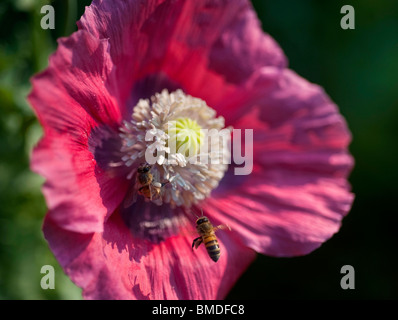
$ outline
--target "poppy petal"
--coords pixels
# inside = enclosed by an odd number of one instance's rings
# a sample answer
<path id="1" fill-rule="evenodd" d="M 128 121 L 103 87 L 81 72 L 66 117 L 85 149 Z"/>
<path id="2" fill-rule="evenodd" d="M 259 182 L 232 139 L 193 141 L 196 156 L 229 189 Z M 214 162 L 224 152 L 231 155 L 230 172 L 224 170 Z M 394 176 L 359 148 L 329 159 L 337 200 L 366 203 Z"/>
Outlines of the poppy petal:
<path id="1" fill-rule="evenodd" d="M 247 245 L 261 253 L 277 256 L 289 256 L 306 254 L 317 248 L 339 230 L 342 219 L 351 207 L 353 196 L 349 191 L 350 187 L 346 179 L 353 165 L 353 160 L 347 149 L 351 136 L 343 118 L 338 112 L 337 106 L 331 101 L 320 87 L 310 83 L 289 70 L 281 72 L 270 69 L 264 69 L 247 88 L 236 94 L 236 103 L 242 103 L 243 96 L 247 98 L 241 113 L 234 115 L 234 128 L 253 128 L 253 172 L 249 175 L 237 175 L 231 170 L 221 183 L 219 188 L 205 204 L 203 208 L 220 221 L 227 223 L 244 238 Z"/>
<path id="2" fill-rule="evenodd" d="M 83 296 L 88 299 L 221 299 L 225 297 L 232 286 L 255 257 L 254 251 L 244 246 L 240 241 L 235 238 L 233 233 L 220 232 L 218 237 L 221 250 L 221 257 L 217 263 L 213 262 L 209 257 L 203 245 L 193 252 L 191 245 L 194 236 L 175 236 L 155 245 L 146 240 L 133 238 L 117 211 L 116 212 L 106 221 L 103 234 L 97 233 L 90 235 L 81 235 L 62 229 L 47 216 L 43 229 L 46 238 L 50 244 L 51 248 L 64 270 L 78 286 L 83 288 Z"/>
<path id="3" fill-rule="evenodd" d="M 50 131 L 59 134 L 67 133 L 77 139 L 83 135 L 87 136 L 92 128 L 100 124 L 106 124 L 110 126 L 120 123 L 121 115 L 115 95 L 114 82 L 112 70 L 113 65 L 109 55 L 109 43 L 105 40 L 98 40 L 85 31 L 79 31 L 66 38 L 58 39 L 59 44 L 58 49 L 49 59 L 49 67 L 32 79 L 32 91 L 28 97 L 46 133 Z"/>
<path id="4" fill-rule="evenodd" d="M 31 164 L 32 170 L 47 178 L 43 188 L 50 214 L 62 227 L 72 231 L 87 233 L 102 230 L 105 217 L 112 213 L 123 197 L 126 183 L 119 177 L 112 176 L 98 167 L 95 156 L 95 145 L 90 146 L 91 141 L 100 141 L 109 137 L 109 132 L 117 133 L 114 128 L 121 119 L 111 85 L 106 82 L 112 78 L 112 65 L 109 55 L 107 42 L 97 40 L 85 31 L 80 31 L 67 38 L 60 40 L 57 52 L 51 57 L 48 69 L 32 79 L 33 87 L 29 99 L 44 129 L 44 137 L 32 154 Z M 96 129 L 100 127 L 107 127 L 108 131 Z"/>
<path id="5" fill-rule="evenodd" d="M 86 30 L 99 39 L 109 39 L 112 59 L 116 66 L 118 86 L 123 101 L 127 101 L 131 96 L 131 88 L 148 77 L 159 77 L 160 81 L 166 76 L 186 92 L 194 96 L 203 98 L 210 106 L 216 105 L 220 98 L 232 87 L 245 81 L 257 69 L 264 66 L 286 67 L 287 61 L 278 44 L 268 35 L 263 32 L 250 2 L 246 0 L 231 1 L 225 0 L 207 0 L 193 1 L 157 0 L 147 1 L 144 7 L 140 1 L 130 1 L 120 2 L 117 6 L 111 1 L 99 0 L 92 3 L 78 23 L 79 29 Z M 126 103 L 131 108 L 136 100 Z M 156 79 L 151 85 L 157 86 Z M 126 115 L 132 110 L 128 109 Z"/>

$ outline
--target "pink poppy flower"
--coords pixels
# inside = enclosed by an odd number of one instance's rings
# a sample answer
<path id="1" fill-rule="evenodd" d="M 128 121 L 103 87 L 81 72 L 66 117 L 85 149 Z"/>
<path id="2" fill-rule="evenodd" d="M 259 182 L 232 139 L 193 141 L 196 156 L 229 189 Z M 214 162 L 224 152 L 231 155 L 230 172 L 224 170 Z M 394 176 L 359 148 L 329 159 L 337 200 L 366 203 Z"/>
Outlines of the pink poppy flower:
<path id="1" fill-rule="evenodd" d="M 43 230 L 51 249 L 66 273 L 81 288 L 86 299 L 222 299 L 258 253 L 282 257 L 308 254 L 337 232 L 353 201 L 347 178 L 354 162 L 347 150 L 350 140 L 350 133 L 337 107 L 319 86 L 310 83 L 287 68 L 286 58 L 277 43 L 263 31 L 251 5 L 247 0 L 208 0 L 188 1 L 176 0 L 124 1 L 94 0 L 78 23 L 79 30 L 67 38 L 60 39 L 57 51 L 51 56 L 48 69 L 32 79 L 33 87 L 29 99 L 44 129 L 44 136 L 33 152 L 31 163 L 32 169 L 46 178 L 43 190 L 48 207 Z M 234 175 L 235 164 L 191 164 L 186 153 L 170 151 L 165 137 L 186 134 L 179 147 L 192 148 L 196 157 L 204 138 L 199 129 L 253 129 L 253 172 L 248 175 Z M 216 232 L 222 255 L 215 264 L 202 244 L 197 250 L 191 250 L 196 217 L 202 210 L 214 225 L 227 224 L 231 229 Z M 139 165 L 146 162 L 145 151 L 155 148 L 164 154 L 151 168 L 154 183 L 143 191 L 137 179 Z M 230 154 L 225 147 L 217 153 L 208 152 L 204 155 L 214 161 Z M 174 131 L 165 125 L 170 122 L 176 125 Z M 145 141 L 147 134 L 154 139 Z"/>

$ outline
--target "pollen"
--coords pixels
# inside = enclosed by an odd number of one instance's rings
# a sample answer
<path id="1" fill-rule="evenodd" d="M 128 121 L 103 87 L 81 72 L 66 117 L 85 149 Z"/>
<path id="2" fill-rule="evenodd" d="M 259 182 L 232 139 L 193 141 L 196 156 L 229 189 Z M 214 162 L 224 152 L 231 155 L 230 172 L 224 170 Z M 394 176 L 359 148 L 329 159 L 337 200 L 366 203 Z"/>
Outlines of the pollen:
<path id="1" fill-rule="evenodd" d="M 151 164 L 152 185 L 147 187 L 156 189 L 156 196 L 146 200 L 151 201 L 158 205 L 167 203 L 174 207 L 182 206 L 188 208 L 210 196 L 212 190 L 217 187 L 228 167 L 228 161 L 223 161 L 231 155 L 228 147 L 230 143 L 231 128 L 225 128 L 224 118 L 216 115 L 216 111 L 210 107 L 201 99 L 186 95 L 181 89 L 170 93 L 165 89 L 161 93 L 157 93 L 149 99 L 141 99 L 134 108 L 130 121 L 125 121 L 120 128 L 120 135 L 122 139 L 121 158 L 120 164 L 128 168 L 127 179 L 131 180 L 132 185 L 136 184 L 137 168 L 143 163 Z M 214 132 L 216 137 L 224 140 L 214 139 Z M 208 133 L 212 131 L 212 138 Z"/>

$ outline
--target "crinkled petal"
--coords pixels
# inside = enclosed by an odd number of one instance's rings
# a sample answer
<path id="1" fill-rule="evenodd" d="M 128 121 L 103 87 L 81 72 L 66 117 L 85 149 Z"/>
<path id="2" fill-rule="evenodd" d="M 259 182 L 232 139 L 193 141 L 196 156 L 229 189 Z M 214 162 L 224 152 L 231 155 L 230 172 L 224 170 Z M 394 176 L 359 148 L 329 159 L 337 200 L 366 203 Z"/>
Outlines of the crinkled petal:
<path id="1" fill-rule="evenodd" d="M 77 143 L 66 136 L 58 136 L 44 138 L 35 149 L 32 156 L 31 163 L 32 169 L 47 179 L 43 186 L 43 190 L 49 211 L 48 215 L 62 227 L 68 230 L 83 233 L 102 232 L 104 221 L 122 201 L 128 186 L 124 177 L 112 175 L 99 167 L 95 159 L 95 154 L 90 152 L 87 145 Z"/>
<path id="2" fill-rule="evenodd" d="M 239 241 L 235 239 L 233 233 L 219 232 L 219 241 L 222 254 L 218 262 L 214 263 L 208 256 L 203 245 L 193 252 L 191 246 L 194 236 L 174 236 L 159 244 L 155 245 L 146 240 L 134 238 L 117 212 L 106 221 L 103 234 L 97 233 L 90 235 L 81 235 L 62 229 L 50 219 L 46 218 L 43 230 L 46 238 L 49 242 L 52 250 L 65 271 L 77 285 L 83 289 L 83 296 L 87 299 L 223 299 L 238 278 L 255 257 L 254 251 L 243 246 Z"/>
<path id="3" fill-rule="evenodd" d="M 33 89 L 28 98 L 32 105 L 46 133 L 50 131 L 57 134 L 68 134 L 77 139 L 83 135 L 89 135 L 91 129 L 99 124 L 106 124 L 113 126 L 121 121 L 121 116 L 115 96 L 114 79 L 112 70 L 113 66 L 109 53 L 109 45 L 107 40 L 97 40 L 86 31 L 79 31 L 66 38 L 61 38 L 56 52 L 50 57 L 49 66 L 46 70 L 32 78 Z"/>
<path id="4" fill-rule="evenodd" d="M 125 1 L 115 5 L 113 1 L 97 0 L 88 8 L 78 24 L 79 28 L 88 31 L 100 39 L 109 39 L 111 46 L 111 55 L 115 64 L 121 97 L 126 101 L 131 97 L 130 108 L 140 95 L 130 89 L 138 83 L 156 74 L 152 86 L 157 87 L 157 78 L 160 82 L 165 75 L 174 83 L 191 95 L 200 97 L 211 105 L 216 104 L 219 98 L 233 86 L 246 80 L 254 71 L 263 66 L 285 67 L 286 60 L 281 49 L 273 39 L 262 31 L 259 21 L 249 1 L 245 0 L 232 1 L 218 0 L 185 1 L 179 0 Z M 141 90 L 140 86 L 135 90 Z"/>
<path id="5" fill-rule="evenodd" d="M 51 217 L 64 228 L 73 231 L 87 233 L 102 230 L 105 217 L 112 213 L 121 200 L 126 185 L 121 178 L 110 175 L 97 165 L 95 154 L 88 149 L 95 128 L 106 125 L 112 131 L 120 120 L 120 115 L 112 87 L 112 65 L 108 51 L 108 42 L 98 40 L 85 31 L 79 31 L 68 38 L 60 40 L 58 50 L 50 59 L 49 68 L 32 79 L 33 87 L 29 99 L 44 129 L 44 137 L 32 154 L 31 165 L 32 169 L 47 179 L 43 189 Z M 101 141 L 101 137 L 97 135 L 96 140 Z"/>
<path id="6" fill-rule="evenodd" d="M 289 256 L 306 254 L 317 248 L 339 230 L 342 219 L 350 209 L 353 199 L 347 177 L 353 165 L 353 160 L 347 150 L 351 137 L 350 133 L 343 118 L 336 107 L 320 87 L 310 83 L 289 70 L 281 72 L 271 68 L 264 68 L 250 81 L 250 85 L 235 94 L 231 103 L 242 103 L 243 109 L 229 108 L 238 111 L 230 118 L 234 120 L 233 127 L 242 129 L 249 128 L 253 129 L 253 172 L 249 175 L 234 175 L 232 168 L 211 198 L 202 207 L 221 222 L 230 224 L 233 230 L 241 235 L 248 246 L 262 253 L 275 256 Z"/>

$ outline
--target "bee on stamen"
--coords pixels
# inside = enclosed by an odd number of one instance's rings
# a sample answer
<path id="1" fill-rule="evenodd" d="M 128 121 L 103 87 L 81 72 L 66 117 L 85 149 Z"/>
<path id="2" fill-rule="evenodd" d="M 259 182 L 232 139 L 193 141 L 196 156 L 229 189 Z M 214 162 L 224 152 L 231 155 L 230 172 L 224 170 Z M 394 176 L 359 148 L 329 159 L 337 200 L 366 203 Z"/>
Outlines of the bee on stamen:
<path id="1" fill-rule="evenodd" d="M 143 195 L 147 199 L 151 200 L 159 198 L 161 195 L 162 189 L 169 181 L 162 183 L 154 181 L 154 178 L 151 171 L 152 166 L 146 163 L 142 163 L 138 168 L 137 173 L 138 194 Z"/>

